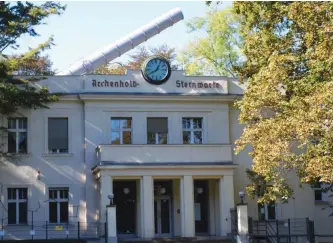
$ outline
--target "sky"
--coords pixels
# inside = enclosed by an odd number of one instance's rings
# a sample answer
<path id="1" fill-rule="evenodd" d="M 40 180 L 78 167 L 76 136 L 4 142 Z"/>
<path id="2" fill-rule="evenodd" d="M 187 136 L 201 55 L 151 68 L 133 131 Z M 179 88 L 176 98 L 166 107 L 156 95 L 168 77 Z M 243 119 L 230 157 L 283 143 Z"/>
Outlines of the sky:
<path id="1" fill-rule="evenodd" d="M 158 35 L 148 40 L 144 45 L 149 47 L 153 47 L 165 44 L 178 50 L 186 46 L 190 41 L 195 39 L 204 35 L 203 33 L 188 33 L 185 23 L 196 17 L 203 17 L 209 9 L 206 5 L 204 1 L 140 1 L 112 1 L 68 2 L 62 1 L 62 3 L 67 5 L 66 11 L 61 16 L 52 16 L 45 21 L 45 25 L 37 26 L 36 29 L 40 36 L 36 37 L 24 36 L 19 39 L 20 48 L 16 51 L 22 53 L 30 47 L 35 47 L 53 35 L 55 46 L 46 52 L 50 57 L 55 69 L 59 71 L 66 69 L 72 64 L 90 54 L 95 52 L 112 43 L 145 24 L 174 8 L 179 7 L 182 11 L 184 15 L 184 20 L 165 30 Z M 127 59 L 129 55 L 125 54 L 122 56 L 114 61 L 123 61 Z M 224 2 L 217 8 L 223 8 L 231 5 L 231 2 Z M 6 54 L 14 53 L 14 51 L 10 50 Z"/>

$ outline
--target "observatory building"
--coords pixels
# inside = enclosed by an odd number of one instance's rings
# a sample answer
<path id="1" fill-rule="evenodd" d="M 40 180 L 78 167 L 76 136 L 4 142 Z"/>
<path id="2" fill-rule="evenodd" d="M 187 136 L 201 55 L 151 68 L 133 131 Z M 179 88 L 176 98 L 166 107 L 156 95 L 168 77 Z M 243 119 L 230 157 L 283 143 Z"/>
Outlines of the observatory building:
<path id="1" fill-rule="evenodd" d="M 240 136 L 244 127 L 238 121 L 239 110 L 233 106 L 235 100 L 242 98 L 245 86 L 236 79 L 222 76 L 186 76 L 182 70 L 171 70 L 168 61 L 158 56 L 149 57 L 140 70 L 127 70 L 126 75 L 90 75 L 91 71 L 127 52 L 143 42 L 183 19 L 181 11 L 177 9 L 162 16 L 124 38 L 74 65 L 66 71 L 38 82 L 33 85 L 47 86 L 52 93 L 62 93 L 59 102 L 49 104 L 49 109 L 21 110 L 12 117 L 2 117 L 0 121 L 2 126 L 8 127 L 8 137 L 3 148 L 9 153 L 0 163 L 0 220 L 8 233 L 13 227 L 35 224 L 51 227 L 69 227 L 69 235 L 76 224 L 102 223 L 107 220 L 106 211 L 111 199 L 116 206 L 115 222 L 118 238 L 136 238 L 151 239 L 155 237 L 229 237 L 233 226 L 232 211 L 240 201 L 239 194 L 249 182 L 245 170 L 251 167 L 252 161 L 248 154 L 250 147 L 236 156 L 233 152 L 235 142 Z M 315 221 L 316 231 L 325 233 L 325 226 L 333 223 L 327 212 L 321 209 L 328 199 L 308 186 L 298 187 L 297 177 L 290 179 L 294 187 L 294 198 L 286 204 L 259 205 L 245 196 L 244 200 L 248 205 L 248 213 L 251 218 L 269 220 L 295 218 L 308 218 Z M 38 239 L 38 230 L 34 234 Z"/>

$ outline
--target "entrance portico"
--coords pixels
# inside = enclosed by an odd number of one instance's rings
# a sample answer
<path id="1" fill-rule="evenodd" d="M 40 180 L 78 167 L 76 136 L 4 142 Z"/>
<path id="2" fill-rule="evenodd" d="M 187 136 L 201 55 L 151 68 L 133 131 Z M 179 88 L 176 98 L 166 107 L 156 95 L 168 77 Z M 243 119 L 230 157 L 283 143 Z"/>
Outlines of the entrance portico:
<path id="1" fill-rule="evenodd" d="M 234 164 L 220 162 L 208 165 L 193 163 L 185 165 L 181 163 L 165 165 L 142 165 L 111 163 L 105 163 L 94 168 L 93 170 L 100 182 L 101 221 L 105 221 L 106 217 L 103 211 L 109 203 L 108 195 L 114 194 L 117 212 L 123 216 L 117 216 L 117 229 L 119 237 L 136 237 L 148 239 L 156 237 L 193 237 L 201 235 L 214 236 L 226 236 L 231 230 L 230 219 L 230 209 L 234 207 L 233 172 Z"/>

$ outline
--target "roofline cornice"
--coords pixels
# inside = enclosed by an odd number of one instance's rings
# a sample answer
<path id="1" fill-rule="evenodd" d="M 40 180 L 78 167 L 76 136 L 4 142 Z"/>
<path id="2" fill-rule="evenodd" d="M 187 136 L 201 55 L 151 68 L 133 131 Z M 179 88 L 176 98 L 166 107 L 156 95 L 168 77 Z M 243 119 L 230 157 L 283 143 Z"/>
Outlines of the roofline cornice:
<path id="1" fill-rule="evenodd" d="M 92 173 L 95 174 L 103 170 L 128 170 L 141 168 L 148 169 L 201 169 L 218 170 L 233 169 L 237 168 L 237 164 L 214 165 L 206 165 L 202 164 L 204 165 L 163 165 L 159 166 L 149 165 L 139 165 L 141 166 L 135 165 L 98 165 L 96 166 L 91 169 Z"/>
<path id="2" fill-rule="evenodd" d="M 135 94 L 118 95 L 102 94 L 80 94 L 79 97 L 81 100 L 90 101 L 110 100 L 125 101 L 152 101 L 150 100 L 157 101 L 221 101 L 232 102 L 238 99 L 242 99 L 242 95 L 167 95 L 169 94 L 164 95 L 160 95 L 140 94 L 141 95 Z"/>

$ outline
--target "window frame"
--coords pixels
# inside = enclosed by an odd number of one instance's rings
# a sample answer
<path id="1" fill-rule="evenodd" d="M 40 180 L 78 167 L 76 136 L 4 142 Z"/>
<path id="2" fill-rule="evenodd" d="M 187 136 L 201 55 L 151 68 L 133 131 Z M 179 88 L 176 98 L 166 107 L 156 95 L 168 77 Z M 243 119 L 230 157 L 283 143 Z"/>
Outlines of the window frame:
<path id="1" fill-rule="evenodd" d="M 28 143 L 29 145 L 28 136 L 28 118 L 26 117 L 8 117 L 7 122 L 7 128 L 8 132 L 11 132 L 15 133 L 16 144 L 15 151 L 14 153 L 19 154 L 27 154 L 28 152 Z M 26 152 L 19 152 L 19 143 L 20 133 L 22 133 L 25 132 L 26 134 Z M 24 118 L 26 121 L 26 128 L 24 129 L 20 129 L 19 126 L 19 120 L 23 120 Z M 15 120 L 15 129 L 11 128 L 9 128 L 9 121 L 11 120 Z M 8 137 L 8 133 L 7 134 L 7 153 L 9 149 Z"/>
<path id="2" fill-rule="evenodd" d="M 110 118 L 110 122 L 111 140 L 111 145 L 129 145 L 133 144 L 133 118 L 131 117 L 112 117 Z M 121 126 L 118 128 L 112 128 L 112 120 L 130 120 L 131 122 L 131 127 L 129 128 L 122 128 Z M 120 143 L 118 144 L 112 144 L 112 132 L 119 132 L 120 134 Z M 131 143 L 127 144 L 124 144 L 123 141 L 123 132 L 130 132 L 131 134 Z"/>
<path id="3" fill-rule="evenodd" d="M 204 118 L 202 117 L 182 117 L 182 121 L 181 119 L 182 125 L 182 140 L 183 144 L 203 144 L 204 142 L 204 128 L 203 130 L 204 124 Z M 196 119 L 201 119 L 201 128 L 193 128 L 193 120 Z M 195 139 L 194 132 L 201 132 L 201 143 L 195 143 Z M 184 143 L 184 138 L 183 140 L 184 132 L 190 132 L 190 142 L 188 143 Z M 183 127 L 183 123 L 184 119 L 189 119 L 190 121 L 190 128 L 185 128 Z"/>
<path id="4" fill-rule="evenodd" d="M 156 119 L 154 118 L 162 119 L 166 119 L 168 128 L 168 132 L 167 133 L 161 132 L 148 132 L 148 125 L 147 126 L 146 135 L 147 139 L 146 143 L 149 145 L 164 145 L 168 144 L 169 140 L 169 118 L 167 117 L 152 117 L 148 116 L 150 117 L 146 117 L 146 123 L 148 124 L 148 119 Z M 159 143 L 159 135 L 163 135 L 161 134 L 166 134 L 166 143 Z M 148 142 L 149 136 L 149 134 L 154 134 L 155 143 L 150 143 Z"/>
<path id="5" fill-rule="evenodd" d="M 52 224 L 65 224 L 69 222 L 69 208 L 70 204 L 69 195 L 69 187 L 51 187 L 47 189 L 50 196 L 50 191 L 56 191 L 57 197 L 55 200 L 52 200 L 49 195 L 48 198 L 48 203 L 49 201 L 48 208 L 48 222 Z M 61 212 L 60 214 L 61 207 L 60 203 L 62 202 L 66 202 L 68 203 L 67 218 L 68 218 L 67 222 L 62 222 L 60 221 L 61 217 Z M 57 222 L 51 222 L 50 219 L 50 212 L 51 214 L 50 207 L 50 203 L 52 202 L 56 202 L 57 208 Z M 60 191 L 64 191 L 67 190 L 67 198 L 60 198 Z"/>
<path id="6" fill-rule="evenodd" d="M 70 131 L 70 117 L 65 115 L 58 115 L 60 116 L 54 115 L 55 116 L 51 115 L 53 116 L 47 116 L 46 119 L 46 125 L 47 123 L 46 130 L 46 150 L 48 154 L 54 154 L 52 155 L 63 154 L 67 154 L 71 153 L 71 148 Z M 53 119 L 51 118 L 55 119 L 59 119 L 64 118 L 62 119 L 67 119 L 67 148 L 68 146 L 67 152 L 60 152 L 58 148 L 57 151 L 58 152 L 52 152 L 49 148 L 49 119 Z"/>
<path id="7" fill-rule="evenodd" d="M 16 218 L 16 222 L 14 223 L 9 223 L 9 220 L 8 223 L 10 225 L 24 225 L 28 224 L 28 205 L 29 189 L 26 187 L 7 187 L 7 218 L 9 218 L 9 208 L 8 204 L 11 203 L 15 203 Z M 20 211 L 19 204 L 25 202 L 27 205 L 26 210 L 25 215 L 26 213 L 26 222 L 20 222 L 19 217 L 20 219 Z M 26 191 L 26 199 L 19 199 L 19 190 L 21 189 L 25 189 Z M 10 189 L 15 190 L 16 198 L 17 199 L 9 199 L 9 195 L 8 190 Z"/>
<path id="8" fill-rule="evenodd" d="M 168 144 L 168 133 L 163 133 L 159 132 L 151 133 L 152 134 L 154 134 L 155 143 L 148 143 L 148 134 L 150 134 L 150 133 L 147 132 L 147 144 L 150 145 L 164 145 Z M 159 143 L 159 135 L 163 135 L 161 134 L 166 134 L 166 143 Z"/>
<path id="9" fill-rule="evenodd" d="M 314 198 L 315 202 L 320 202 L 324 201 L 323 198 L 322 183 L 318 182 L 320 183 L 317 183 L 317 184 L 313 186 L 314 192 Z M 320 192 L 320 199 L 317 200 L 316 197 L 316 193 L 317 193 Z"/>
<path id="10" fill-rule="evenodd" d="M 258 206 L 258 211 L 259 211 L 259 207 L 260 205 L 264 207 L 261 208 L 264 208 L 264 220 L 269 221 L 273 220 L 277 220 L 277 205 L 274 203 L 270 204 L 257 204 Z M 269 206 L 272 205 L 274 206 L 274 215 L 275 217 L 273 218 L 269 218 L 268 211 L 268 206 Z M 259 212 L 258 212 L 258 216 L 259 216 Z M 259 218 L 257 219 L 261 220 Z"/>

